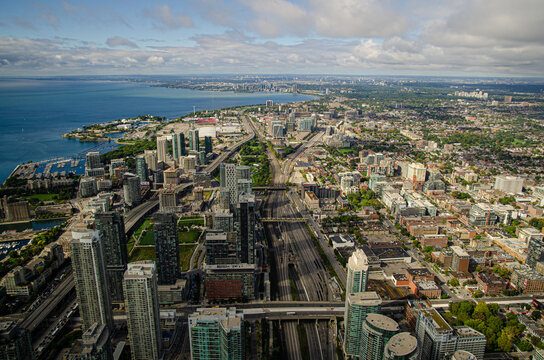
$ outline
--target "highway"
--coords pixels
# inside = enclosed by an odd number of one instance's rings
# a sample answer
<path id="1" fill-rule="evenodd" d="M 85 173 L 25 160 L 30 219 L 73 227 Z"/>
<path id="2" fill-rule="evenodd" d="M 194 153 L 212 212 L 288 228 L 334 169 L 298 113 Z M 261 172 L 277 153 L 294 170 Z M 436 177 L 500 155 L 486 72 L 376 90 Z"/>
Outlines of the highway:
<path id="1" fill-rule="evenodd" d="M 21 323 L 21 325 L 32 333 L 49 315 L 65 298 L 74 288 L 75 286 L 73 273 L 70 273 L 55 289 L 45 301 L 33 311 L 29 313 Z"/>

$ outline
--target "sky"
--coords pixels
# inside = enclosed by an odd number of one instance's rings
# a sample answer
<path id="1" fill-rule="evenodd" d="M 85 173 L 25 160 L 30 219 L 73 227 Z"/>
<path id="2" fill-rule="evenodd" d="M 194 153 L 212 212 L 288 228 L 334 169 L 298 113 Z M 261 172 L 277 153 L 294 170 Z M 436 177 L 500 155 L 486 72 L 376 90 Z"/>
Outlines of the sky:
<path id="1" fill-rule="evenodd" d="M 156 2 L 145 0 L 89 1 L 75 0 L 27 1 L 3 1 L 0 13 L 0 76 L 17 76 L 165 74 L 327 74 L 365 75 L 498 76 L 515 77 L 544 77 L 544 0 L 211 0 L 187 0 Z"/>

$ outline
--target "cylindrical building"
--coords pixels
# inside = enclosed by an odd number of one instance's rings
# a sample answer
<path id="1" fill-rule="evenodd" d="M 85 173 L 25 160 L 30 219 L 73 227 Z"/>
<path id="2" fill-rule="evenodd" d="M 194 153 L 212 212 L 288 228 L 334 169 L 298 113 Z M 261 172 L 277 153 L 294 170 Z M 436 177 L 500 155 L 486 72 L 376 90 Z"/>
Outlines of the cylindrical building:
<path id="1" fill-rule="evenodd" d="M 368 314 L 363 326 L 362 339 L 361 343 L 363 343 L 360 360 L 382 360 L 383 358 L 385 346 L 394 335 L 398 333 L 399 329 L 398 323 L 392 319 L 380 314 Z"/>
<path id="2" fill-rule="evenodd" d="M 384 356 L 383 360 L 418 360 L 418 354 L 417 339 L 408 332 L 403 332 L 395 335 L 388 342 L 385 347 Z"/>

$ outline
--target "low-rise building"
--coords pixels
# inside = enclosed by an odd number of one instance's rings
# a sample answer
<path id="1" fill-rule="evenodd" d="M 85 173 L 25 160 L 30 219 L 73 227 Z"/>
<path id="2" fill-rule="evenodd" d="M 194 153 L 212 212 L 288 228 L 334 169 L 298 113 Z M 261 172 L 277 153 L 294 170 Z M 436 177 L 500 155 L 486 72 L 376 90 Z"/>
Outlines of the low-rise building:
<path id="1" fill-rule="evenodd" d="M 485 295 L 498 295 L 502 293 L 506 288 L 506 282 L 502 278 L 495 274 L 491 272 L 479 272 L 476 276 L 477 281 L 480 289 L 484 292 Z"/>

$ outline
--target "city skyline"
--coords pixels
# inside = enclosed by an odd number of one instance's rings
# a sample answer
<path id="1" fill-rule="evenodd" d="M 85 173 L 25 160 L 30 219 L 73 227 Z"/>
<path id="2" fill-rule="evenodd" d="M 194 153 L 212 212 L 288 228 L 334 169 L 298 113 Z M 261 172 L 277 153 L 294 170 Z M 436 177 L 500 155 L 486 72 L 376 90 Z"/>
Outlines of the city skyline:
<path id="1" fill-rule="evenodd" d="M 21 76 L 143 74 L 237 74 L 248 73 L 267 74 L 286 73 L 299 74 L 398 75 L 507 76 L 543 77 L 544 73 L 544 48 L 542 23 L 544 11 L 544 4 L 535 0 L 486 2 L 460 0 L 452 2 L 420 1 L 399 1 L 379 2 L 374 0 L 356 1 L 346 0 L 331 2 L 319 0 L 275 1 L 217 0 L 170 2 L 148 4 L 143 2 L 107 4 L 103 2 L 64 1 L 31 2 L 27 1 L 5 4 L 0 20 L 0 76 Z"/>

